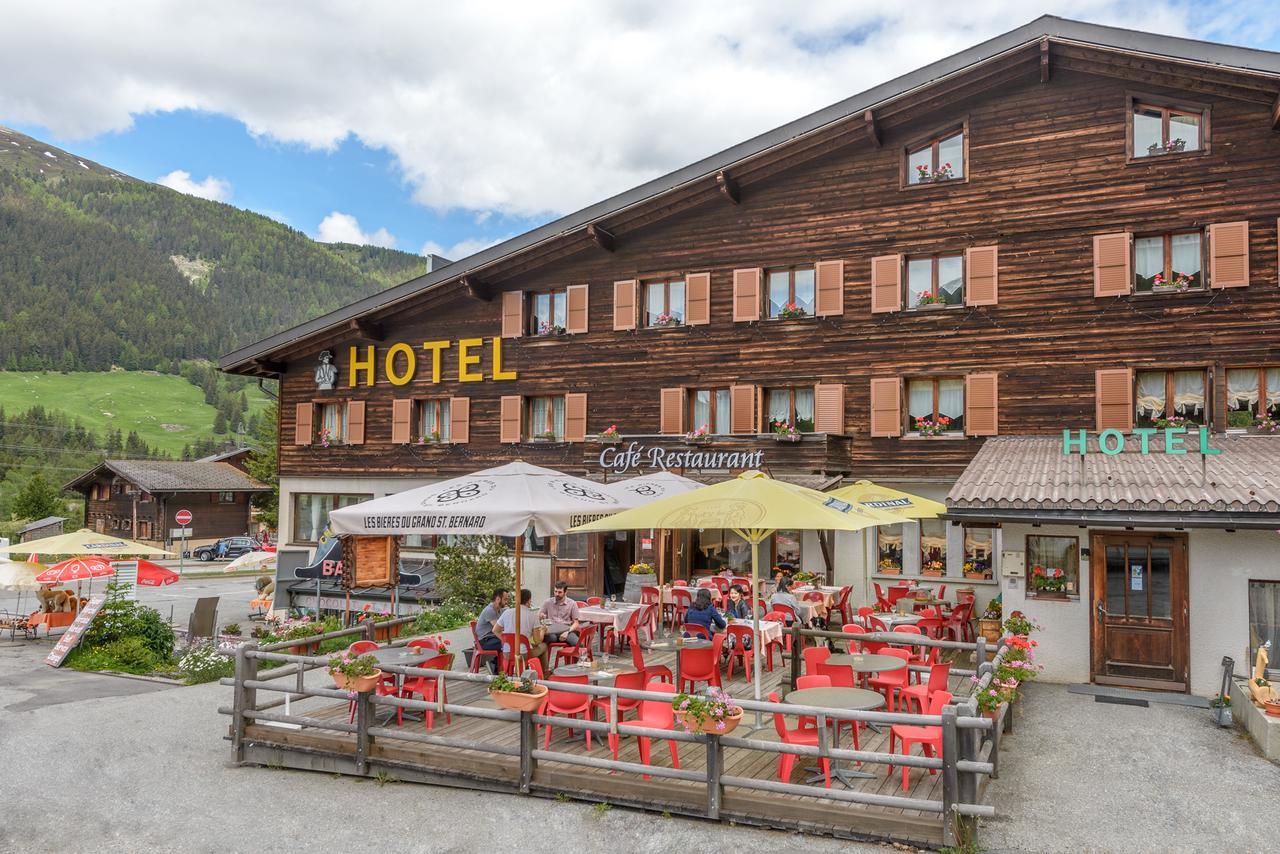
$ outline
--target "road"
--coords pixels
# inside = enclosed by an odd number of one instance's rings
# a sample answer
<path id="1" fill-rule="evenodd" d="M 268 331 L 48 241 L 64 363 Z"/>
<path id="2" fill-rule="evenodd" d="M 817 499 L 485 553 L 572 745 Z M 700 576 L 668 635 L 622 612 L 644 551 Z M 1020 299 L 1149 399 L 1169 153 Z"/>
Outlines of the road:
<path id="1" fill-rule="evenodd" d="M 159 588 L 137 587 L 137 599 L 161 612 L 163 617 L 179 626 L 185 626 L 198 598 L 210 596 L 219 596 L 219 623 L 237 622 L 244 623 L 248 620 L 249 603 L 254 597 L 256 575 L 240 575 L 224 576 L 211 575 L 207 576 L 186 576 L 174 584 Z M 0 591 L 0 610 L 18 611 L 18 594 Z M 22 597 L 22 611 L 35 611 L 36 601 L 34 593 L 24 593 Z M 92 588 L 99 593 L 105 589 L 105 579 L 95 579 Z M 88 582 L 82 582 L 82 591 L 88 592 Z M 202 569 L 217 565 L 201 564 Z"/>

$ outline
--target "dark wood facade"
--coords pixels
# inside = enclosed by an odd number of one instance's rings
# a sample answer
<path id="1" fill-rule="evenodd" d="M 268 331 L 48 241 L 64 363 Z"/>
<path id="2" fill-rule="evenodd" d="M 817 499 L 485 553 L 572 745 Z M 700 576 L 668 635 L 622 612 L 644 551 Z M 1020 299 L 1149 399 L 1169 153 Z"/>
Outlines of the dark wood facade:
<path id="1" fill-rule="evenodd" d="M 459 283 L 438 288 L 368 324 L 307 340 L 275 355 L 282 368 L 281 475 L 458 474 L 517 458 L 574 472 L 599 472 L 596 445 L 499 443 L 500 397 L 586 393 L 588 434 L 616 425 L 627 438 L 658 434 L 660 391 L 672 387 L 844 385 L 844 437 L 811 437 L 793 448 L 759 438 L 771 468 L 901 479 L 954 477 L 967 465 L 983 438 L 871 437 L 871 379 L 997 374 L 995 423 L 1000 434 L 1034 434 L 1095 427 L 1095 372 L 1115 368 L 1204 368 L 1210 370 L 1214 430 L 1225 426 L 1225 368 L 1280 364 L 1280 354 L 1267 330 L 1280 316 L 1276 223 L 1280 210 L 1280 135 L 1273 130 L 1276 81 L 1268 94 L 1252 76 L 1201 72 L 1056 44 L 1047 81 L 1038 63 L 1014 58 L 981 76 L 920 93 L 912 105 L 874 119 L 874 133 L 832 129 L 823 145 L 798 143 L 794 161 L 755 180 L 749 170 L 736 180 L 737 204 L 719 192 L 668 202 L 649 219 L 616 227 L 608 248 L 590 242 L 546 260 L 549 248 L 504 265 L 479 289 Z M 1248 286 L 1156 295 L 1094 296 L 1094 236 L 1170 232 L 1248 221 Z M 923 255 L 998 246 L 998 297 L 994 305 L 872 313 L 872 259 L 892 254 Z M 843 260 L 842 314 L 784 321 L 734 322 L 734 269 L 807 265 Z M 614 281 L 688 275 L 710 272 L 710 321 L 707 325 L 614 332 Z M 502 291 L 533 291 L 589 284 L 586 334 L 502 339 L 502 369 L 519 373 L 516 381 L 494 381 L 490 340 L 502 333 Z M 1136 159 L 1129 157 L 1129 104 L 1134 95 L 1206 103 L 1212 118 L 1204 152 Z M 469 442 L 439 449 L 391 443 L 393 398 L 462 397 L 469 399 Z M 295 442 L 296 404 L 321 399 L 366 401 L 362 445 L 324 448 Z M 938 131 L 962 124 L 968 130 L 964 181 L 903 187 L 904 149 Z M 429 354 L 418 348 L 416 379 L 395 387 L 387 379 L 382 359 L 391 343 L 448 340 L 440 384 L 432 384 Z M 350 347 L 376 347 L 376 384 L 347 387 Z M 458 382 L 458 340 L 477 337 L 483 382 Z M 340 372 L 336 391 L 317 394 L 312 372 L 321 349 L 332 349 Z"/>
<path id="2" fill-rule="evenodd" d="M 169 541 L 170 530 L 178 527 L 173 516 L 180 509 L 190 509 L 193 519 L 189 541 L 200 541 L 256 533 L 252 520 L 251 500 L 256 491 L 149 491 L 108 470 L 99 470 L 94 477 L 78 481 L 74 487 L 86 497 L 86 527 L 105 533 L 117 533 L 126 538 L 157 542 Z"/>

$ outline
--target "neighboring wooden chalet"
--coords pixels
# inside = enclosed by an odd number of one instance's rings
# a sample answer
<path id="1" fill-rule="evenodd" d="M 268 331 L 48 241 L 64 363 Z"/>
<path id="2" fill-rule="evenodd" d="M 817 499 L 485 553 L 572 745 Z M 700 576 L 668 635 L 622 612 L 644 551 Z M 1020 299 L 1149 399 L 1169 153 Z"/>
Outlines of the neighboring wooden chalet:
<path id="1" fill-rule="evenodd" d="M 223 357 L 227 372 L 280 379 L 280 542 L 309 549 L 335 507 L 519 458 L 580 475 L 614 478 L 662 467 L 713 479 L 750 465 L 831 484 L 866 477 L 942 500 L 962 474 L 981 478 L 990 436 L 1061 437 L 1064 430 L 1175 431 L 1169 454 L 1184 446 L 1205 466 L 1170 495 L 1214 481 L 1216 452 L 1235 453 L 1242 443 L 1206 443 L 1229 431 L 1280 454 L 1280 439 L 1254 434 L 1280 428 L 1280 356 L 1272 334 L 1280 317 L 1280 54 L 1043 18 L 636 188 Z M 1226 538 L 1257 558 L 1272 555 L 1280 513 L 1196 519 L 1217 532 L 1127 542 L 1114 527 L 1177 527 L 1122 503 L 1054 532 L 1008 527 L 997 510 L 833 539 L 780 531 L 771 546 L 774 561 L 830 573 L 866 601 L 871 583 L 927 575 L 1035 610 L 1065 635 L 1051 673 L 1065 679 L 1105 678 L 1216 690 L 1218 661 L 1280 631 L 1246 613 L 1280 613 L 1280 569 L 1267 559 L 1224 568 Z M 654 560 L 654 536 L 561 537 L 542 546 L 554 560 L 553 573 L 586 592 L 601 594 L 606 561 Z M 678 577 L 745 565 L 748 552 L 731 532 L 699 531 L 674 535 L 666 561 Z M 1087 629 L 1110 613 L 1130 621 L 1161 620 L 1157 646 L 1117 630 L 1100 638 L 1108 661 L 1090 672 Z M 1060 601 L 1026 592 L 1021 566 L 1058 563 L 1071 579 Z M 1055 486 L 1042 471 L 1004 465 L 992 476 L 1021 476 L 1050 505 Z M 1056 518 L 1030 500 L 1017 519 L 1030 527 Z M 1198 608 L 1200 625 L 1224 627 L 1199 639 L 1195 661 L 1186 654 Z M 1116 560 L 1088 562 L 1090 543 Z M 616 424 L 621 445 L 598 436 Z"/>
<path id="2" fill-rule="evenodd" d="M 243 471 L 248 472 L 248 459 L 252 452 L 252 448 L 241 447 L 198 458 L 195 462 L 225 462 Z"/>
<path id="3" fill-rule="evenodd" d="M 19 529 L 17 533 L 18 542 L 22 543 L 47 537 L 59 535 L 64 532 L 65 517 L 50 516 L 32 522 Z"/>
<path id="4" fill-rule="evenodd" d="M 117 532 L 132 539 L 156 542 L 169 542 L 171 530 L 178 527 L 173 516 L 181 508 L 192 512 L 190 541 L 210 540 L 228 536 L 245 535 L 251 531 L 251 499 L 254 494 L 269 491 L 268 487 L 228 462 L 181 461 L 107 460 L 65 486 L 86 496 L 86 526 L 101 532 Z"/>

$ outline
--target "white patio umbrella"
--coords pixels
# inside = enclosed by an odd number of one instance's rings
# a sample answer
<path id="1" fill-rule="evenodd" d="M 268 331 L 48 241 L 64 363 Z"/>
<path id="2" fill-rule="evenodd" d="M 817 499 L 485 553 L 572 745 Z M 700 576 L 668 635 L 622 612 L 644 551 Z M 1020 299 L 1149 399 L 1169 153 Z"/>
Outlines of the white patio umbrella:
<path id="1" fill-rule="evenodd" d="M 0 564 L 0 590 L 13 591 L 18 593 L 16 609 L 21 613 L 22 593 L 38 590 L 42 585 L 36 580 L 36 576 L 47 568 L 37 563 L 18 561 L 2 560 Z"/>
<path id="2" fill-rule="evenodd" d="M 515 568 L 517 599 L 522 577 L 523 535 L 532 527 L 537 536 L 563 535 L 576 525 L 586 524 L 642 502 L 639 496 L 549 469 L 519 461 L 331 511 L 330 523 L 334 533 L 373 536 L 424 534 L 490 535 L 516 537 Z M 515 634 L 521 635 L 519 604 L 517 600 Z"/>
<path id="3" fill-rule="evenodd" d="M 676 494 L 687 492 L 701 488 L 707 485 L 665 470 L 637 476 L 609 485 L 617 492 L 632 496 L 630 500 L 645 503 Z M 657 580 L 660 589 L 664 582 L 665 545 L 666 529 L 656 529 L 658 541 L 657 556 L 658 554 Z"/>
<path id="4" fill-rule="evenodd" d="M 233 560 L 224 567 L 224 572 L 228 572 L 240 570 L 265 568 L 276 563 L 277 557 L 276 552 L 256 551 L 250 551 Z"/>

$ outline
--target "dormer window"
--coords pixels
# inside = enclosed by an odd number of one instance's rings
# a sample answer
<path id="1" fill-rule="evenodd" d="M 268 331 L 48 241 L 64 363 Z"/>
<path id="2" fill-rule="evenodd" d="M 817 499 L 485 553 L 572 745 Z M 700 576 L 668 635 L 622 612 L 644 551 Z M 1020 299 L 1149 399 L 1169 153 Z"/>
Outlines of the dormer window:
<path id="1" fill-rule="evenodd" d="M 944 183 L 964 179 L 967 159 L 966 128 L 962 126 L 952 127 L 906 148 L 905 178 L 904 183 L 909 186 Z"/>
<path id="2" fill-rule="evenodd" d="M 1136 97 L 1130 97 L 1130 158 L 1143 159 L 1200 151 L 1207 148 L 1207 131 L 1209 111 L 1207 106 Z"/>

